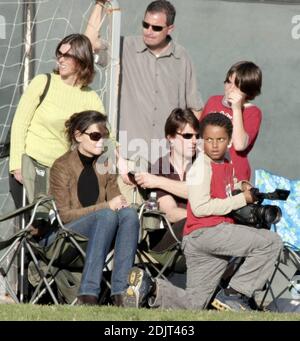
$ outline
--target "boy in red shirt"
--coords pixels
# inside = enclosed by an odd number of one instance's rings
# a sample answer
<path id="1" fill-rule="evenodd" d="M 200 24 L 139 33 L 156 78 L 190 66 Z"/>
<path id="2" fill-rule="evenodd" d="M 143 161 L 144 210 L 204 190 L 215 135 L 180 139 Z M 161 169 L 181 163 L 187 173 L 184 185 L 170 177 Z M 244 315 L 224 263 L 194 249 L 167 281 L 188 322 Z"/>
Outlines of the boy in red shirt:
<path id="1" fill-rule="evenodd" d="M 203 110 L 201 120 L 210 113 L 215 112 L 219 112 L 230 118 L 233 125 L 232 144 L 229 148 L 230 158 L 235 169 L 235 175 L 238 180 L 250 180 L 251 175 L 251 171 L 248 159 L 248 155 L 252 149 L 258 135 L 262 118 L 261 109 L 249 102 L 261 93 L 262 73 L 259 67 L 252 62 L 248 61 L 243 61 L 233 64 L 227 73 L 224 83 L 224 95 L 213 96 L 209 98 Z"/>

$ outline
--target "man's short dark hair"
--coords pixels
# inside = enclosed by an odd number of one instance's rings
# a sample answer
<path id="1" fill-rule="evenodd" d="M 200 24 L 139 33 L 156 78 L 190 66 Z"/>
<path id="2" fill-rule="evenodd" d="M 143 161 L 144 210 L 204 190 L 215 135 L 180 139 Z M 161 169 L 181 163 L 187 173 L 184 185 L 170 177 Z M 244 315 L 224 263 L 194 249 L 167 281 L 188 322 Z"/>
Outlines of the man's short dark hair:
<path id="1" fill-rule="evenodd" d="M 191 109 L 187 108 L 188 109 L 175 108 L 171 113 L 167 119 L 165 125 L 165 137 L 172 136 L 170 137 L 175 137 L 178 131 L 182 131 L 186 125 L 187 124 L 189 124 L 198 134 L 199 130 L 199 122 L 198 120 Z"/>
<path id="2" fill-rule="evenodd" d="M 151 2 L 148 6 L 145 12 L 145 16 L 148 12 L 155 13 L 161 13 L 161 12 L 165 13 L 166 17 L 166 22 L 167 26 L 174 24 L 176 13 L 175 7 L 168 1 L 166 0 L 158 0 Z"/>
<path id="3" fill-rule="evenodd" d="M 205 129 L 208 125 L 221 127 L 225 128 L 226 131 L 228 135 L 228 136 L 230 140 L 232 136 L 233 126 L 231 121 L 228 117 L 221 113 L 217 112 L 212 112 L 214 113 L 210 113 L 201 120 L 200 125 L 200 136 L 203 137 L 203 133 Z"/>

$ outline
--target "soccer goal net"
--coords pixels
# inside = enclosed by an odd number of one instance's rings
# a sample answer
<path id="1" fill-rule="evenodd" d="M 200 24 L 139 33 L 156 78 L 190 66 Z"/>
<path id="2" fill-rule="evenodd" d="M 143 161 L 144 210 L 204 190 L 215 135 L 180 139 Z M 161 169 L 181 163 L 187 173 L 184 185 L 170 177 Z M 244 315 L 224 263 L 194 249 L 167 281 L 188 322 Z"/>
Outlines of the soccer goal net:
<path id="1" fill-rule="evenodd" d="M 95 4 L 95 0 L 0 0 L 0 215 L 14 209 L 14 205 L 9 194 L 8 181 L 8 148 L 10 126 L 21 95 L 31 79 L 38 74 L 51 72 L 55 66 L 55 49 L 60 40 L 67 35 L 73 33 L 84 33 L 91 13 Z M 111 0 L 104 6 L 101 24 L 101 54 L 105 61 L 101 66 L 96 64 L 96 75 L 92 87 L 102 98 L 111 128 L 115 134 L 117 125 L 117 108 L 119 61 L 120 31 L 120 13 L 118 1 Z M 0 237 L 4 239 L 14 231 L 14 221 L 0 223 Z"/>

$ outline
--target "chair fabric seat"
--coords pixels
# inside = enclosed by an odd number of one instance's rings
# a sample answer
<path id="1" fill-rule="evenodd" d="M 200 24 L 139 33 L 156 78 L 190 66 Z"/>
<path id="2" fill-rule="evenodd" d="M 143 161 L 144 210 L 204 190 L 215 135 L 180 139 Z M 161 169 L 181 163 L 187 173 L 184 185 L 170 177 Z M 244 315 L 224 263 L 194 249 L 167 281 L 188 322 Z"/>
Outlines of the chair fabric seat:
<path id="1" fill-rule="evenodd" d="M 31 243 L 35 250 L 43 260 L 47 263 L 55 256 L 53 261 L 53 265 L 63 269 L 83 269 L 84 263 L 84 259 L 80 254 L 78 250 L 70 240 L 70 236 L 74 238 L 84 252 L 86 251 L 88 240 L 86 237 L 72 231 L 68 230 L 66 231 L 62 230 L 58 230 L 56 234 L 55 238 L 53 242 L 46 246 L 42 246 L 37 243 L 32 237 L 31 239 Z"/>

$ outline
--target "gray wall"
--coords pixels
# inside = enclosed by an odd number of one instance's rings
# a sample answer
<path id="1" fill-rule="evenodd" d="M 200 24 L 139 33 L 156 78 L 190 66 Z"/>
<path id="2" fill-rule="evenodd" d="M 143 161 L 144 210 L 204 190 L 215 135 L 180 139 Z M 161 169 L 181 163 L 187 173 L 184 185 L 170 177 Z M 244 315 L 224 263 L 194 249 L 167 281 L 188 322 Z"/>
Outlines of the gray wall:
<path id="1" fill-rule="evenodd" d="M 229 67 L 235 62 L 241 60 L 252 60 L 262 68 L 263 74 L 263 85 L 262 94 L 254 101 L 263 111 L 263 121 L 260 133 L 255 146 L 250 155 L 252 169 L 263 168 L 280 175 L 292 178 L 300 178 L 299 135 L 300 131 L 300 95 L 300 65 L 299 61 L 300 49 L 300 24 L 300 5 L 279 1 L 272 3 L 241 1 L 171 0 L 177 9 L 176 26 L 173 37 L 176 41 L 187 48 L 196 66 L 200 91 L 205 102 L 212 94 L 222 93 L 225 74 Z M 141 22 L 148 0 L 119 0 L 122 11 L 122 22 L 121 31 L 123 35 L 139 34 L 141 30 Z"/>

